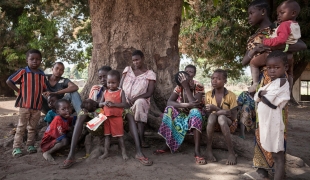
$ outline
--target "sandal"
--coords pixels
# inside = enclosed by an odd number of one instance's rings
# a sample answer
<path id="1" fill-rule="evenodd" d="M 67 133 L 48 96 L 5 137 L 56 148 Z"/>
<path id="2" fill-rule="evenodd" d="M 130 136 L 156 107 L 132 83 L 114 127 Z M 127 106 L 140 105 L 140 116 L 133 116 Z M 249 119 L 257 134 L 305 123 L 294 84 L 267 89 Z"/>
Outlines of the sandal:
<path id="1" fill-rule="evenodd" d="M 22 156 L 22 152 L 20 148 L 14 148 L 12 153 L 13 157 L 21 157 Z"/>
<path id="2" fill-rule="evenodd" d="M 73 160 L 68 159 L 64 161 L 62 166 L 59 167 L 62 169 L 68 169 L 69 168 L 77 162 L 74 160 Z"/>
<path id="3" fill-rule="evenodd" d="M 154 155 L 158 155 L 163 154 L 168 152 L 169 151 L 159 149 L 159 150 L 154 151 L 153 153 Z"/>
<path id="4" fill-rule="evenodd" d="M 146 157 L 135 157 L 135 159 L 137 159 L 142 165 L 146 166 L 150 166 L 154 163 Z"/>
<path id="5" fill-rule="evenodd" d="M 37 149 L 33 146 L 28 146 L 27 152 L 30 154 L 35 153 L 37 153 Z"/>
<path id="6" fill-rule="evenodd" d="M 202 157 L 196 156 L 195 157 L 196 164 L 201 165 L 205 165 L 206 164 L 206 160 Z"/>

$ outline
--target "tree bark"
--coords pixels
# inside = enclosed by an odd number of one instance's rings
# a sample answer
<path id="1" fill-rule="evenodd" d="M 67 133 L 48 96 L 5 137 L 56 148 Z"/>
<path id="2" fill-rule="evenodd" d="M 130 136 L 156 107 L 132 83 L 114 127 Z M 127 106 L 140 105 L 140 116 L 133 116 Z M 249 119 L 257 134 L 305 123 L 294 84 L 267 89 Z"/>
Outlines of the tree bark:
<path id="1" fill-rule="evenodd" d="M 133 50 L 138 49 L 142 50 L 145 55 L 145 62 L 148 68 L 153 70 L 157 74 L 156 87 L 153 97 L 152 108 L 156 111 L 153 115 L 163 111 L 174 86 L 173 75 L 178 71 L 180 59 L 178 45 L 178 37 L 180 29 L 182 5 L 183 0 L 177 0 L 173 1 L 167 0 L 163 0 L 159 1 L 155 0 L 90 0 L 89 2 L 93 41 L 93 45 L 92 58 L 89 65 L 89 77 L 82 93 L 83 98 L 87 96 L 93 84 L 98 84 L 97 71 L 102 65 L 110 65 L 112 68 L 122 72 L 126 66 L 132 65 L 131 58 L 131 54 Z"/>

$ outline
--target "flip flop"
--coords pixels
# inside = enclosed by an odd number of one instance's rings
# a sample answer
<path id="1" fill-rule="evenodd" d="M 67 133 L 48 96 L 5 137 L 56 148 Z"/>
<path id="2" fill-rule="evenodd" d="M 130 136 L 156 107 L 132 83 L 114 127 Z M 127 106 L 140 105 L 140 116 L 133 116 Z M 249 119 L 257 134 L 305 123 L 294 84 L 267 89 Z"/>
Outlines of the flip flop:
<path id="1" fill-rule="evenodd" d="M 156 150 L 152 153 L 155 155 L 158 155 L 163 154 L 168 152 L 169 151 L 158 149 L 160 150 Z"/>
<path id="2" fill-rule="evenodd" d="M 65 160 L 62 166 L 59 167 L 62 169 L 68 169 L 69 168 L 77 162 L 74 160 L 72 160 L 68 159 L 70 160 Z"/>
<path id="3" fill-rule="evenodd" d="M 154 163 L 146 157 L 138 157 L 140 158 L 135 157 L 135 159 L 137 159 L 142 165 L 146 166 L 150 166 Z"/>
<path id="4" fill-rule="evenodd" d="M 205 165 L 206 163 L 206 162 L 205 158 L 197 156 L 195 156 L 195 158 L 196 164 L 201 165 Z"/>

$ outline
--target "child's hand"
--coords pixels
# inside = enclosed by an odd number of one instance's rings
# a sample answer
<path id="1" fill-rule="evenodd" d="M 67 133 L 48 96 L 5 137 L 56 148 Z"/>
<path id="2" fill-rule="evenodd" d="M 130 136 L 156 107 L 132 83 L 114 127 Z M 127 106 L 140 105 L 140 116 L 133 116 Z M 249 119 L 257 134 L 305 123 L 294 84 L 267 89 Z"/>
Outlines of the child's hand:
<path id="1" fill-rule="evenodd" d="M 217 107 L 215 105 L 211 104 L 207 104 L 205 107 L 208 113 L 209 112 L 216 111 Z"/>
<path id="2" fill-rule="evenodd" d="M 259 92 L 260 96 L 263 96 L 267 94 L 267 91 L 266 90 L 262 90 Z"/>
<path id="3" fill-rule="evenodd" d="M 109 101 L 107 101 L 106 104 L 106 106 L 111 107 L 115 106 L 113 105 L 115 104 Z"/>
<path id="4" fill-rule="evenodd" d="M 42 93 L 44 97 L 45 95 L 46 99 L 50 94 L 52 92 L 49 91 L 44 92 Z"/>
<path id="5" fill-rule="evenodd" d="M 253 53 L 253 54 L 267 52 L 271 50 L 270 47 L 266 46 L 265 46 L 262 44 L 258 44 L 252 49 Z"/>
<path id="6" fill-rule="evenodd" d="M 197 100 L 193 102 L 189 102 L 188 105 L 187 109 L 188 108 L 196 108 L 200 107 L 200 105 L 201 103 L 197 101 L 199 100 Z"/>
<path id="7" fill-rule="evenodd" d="M 183 87 L 189 84 L 189 80 L 185 78 L 187 77 L 182 73 L 180 73 L 178 77 L 178 79 L 182 86 Z"/>

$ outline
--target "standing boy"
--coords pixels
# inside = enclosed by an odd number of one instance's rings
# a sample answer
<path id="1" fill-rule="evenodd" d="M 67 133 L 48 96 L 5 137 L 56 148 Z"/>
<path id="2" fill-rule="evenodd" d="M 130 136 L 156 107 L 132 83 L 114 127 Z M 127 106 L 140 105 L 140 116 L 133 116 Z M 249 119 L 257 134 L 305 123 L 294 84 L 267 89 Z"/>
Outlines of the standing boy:
<path id="1" fill-rule="evenodd" d="M 9 87 L 18 93 L 18 96 L 16 102 L 15 107 L 19 107 L 19 119 L 14 139 L 12 156 L 17 157 L 22 156 L 21 147 L 23 140 L 23 136 L 27 126 L 28 133 L 26 146 L 28 146 L 27 153 L 36 153 L 37 151 L 35 147 L 34 148 L 36 130 L 36 126 L 39 120 L 42 106 L 42 93 L 46 90 L 45 79 L 45 75 L 43 71 L 39 69 L 41 63 L 42 57 L 40 50 L 30 49 L 26 54 L 26 58 L 28 66 L 20 69 L 9 77 L 6 82 Z M 17 87 L 16 84 L 20 84 L 20 88 Z"/>

